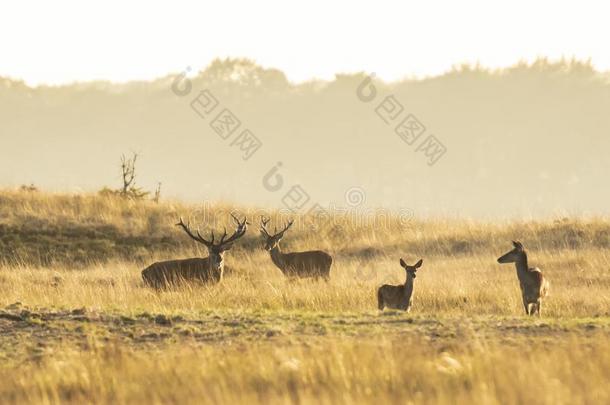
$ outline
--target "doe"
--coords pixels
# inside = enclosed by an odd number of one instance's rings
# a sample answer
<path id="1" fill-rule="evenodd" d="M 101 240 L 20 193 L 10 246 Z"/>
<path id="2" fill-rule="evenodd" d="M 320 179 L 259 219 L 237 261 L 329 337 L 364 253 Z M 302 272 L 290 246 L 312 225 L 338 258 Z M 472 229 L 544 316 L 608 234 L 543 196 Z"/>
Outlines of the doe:
<path id="1" fill-rule="evenodd" d="M 406 271 L 406 282 L 402 285 L 383 285 L 378 290 L 378 307 L 381 311 L 385 308 L 396 309 L 409 312 L 412 306 L 413 298 L 414 280 L 416 277 L 416 273 L 423 263 L 423 259 L 421 259 L 413 266 L 408 265 L 401 257 L 400 264 Z"/>
<path id="2" fill-rule="evenodd" d="M 499 258 L 498 262 L 502 264 L 507 263 L 515 263 L 521 290 L 524 308 L 527 315 L 541 315 L 541 310 L 542 298 L 547 296 L 549 288 L 549 282 L 544 278 L 540 269 L 536 268 L 529 268 L 527 253 L 524 248 L 522 243 L 518 241 L 513 241 L 514 249 Z"/>

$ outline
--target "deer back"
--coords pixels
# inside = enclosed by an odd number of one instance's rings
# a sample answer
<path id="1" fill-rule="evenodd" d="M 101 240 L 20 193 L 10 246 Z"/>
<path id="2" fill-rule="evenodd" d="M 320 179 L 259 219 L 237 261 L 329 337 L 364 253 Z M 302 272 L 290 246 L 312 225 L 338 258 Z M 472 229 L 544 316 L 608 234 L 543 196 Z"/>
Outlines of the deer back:
<path id="1" fill-rule="evenodd" d="M 326 277 L 329 275 L 332 262 L 332 257 L 328 254 L 322 251 L 310 251 L 306 252 L 296 252 L 283 254 L 283 269 L 285 273 L 301 277 L 310 277 L 321 276 Z"/>
<path id="2" fill-rule="evenodd" d="M 158 288 L 176 284 L 185 281 L 189 281 L 193 280 L 205 282 L 215 282 L 219 281 L 221 276 L 219 272 L 210 271 L 208 258 L 191 258 L 193 259 L 174 260 L 155 263 L 142 271 L 142 276 L 145 282 L 149 285 Z"/>

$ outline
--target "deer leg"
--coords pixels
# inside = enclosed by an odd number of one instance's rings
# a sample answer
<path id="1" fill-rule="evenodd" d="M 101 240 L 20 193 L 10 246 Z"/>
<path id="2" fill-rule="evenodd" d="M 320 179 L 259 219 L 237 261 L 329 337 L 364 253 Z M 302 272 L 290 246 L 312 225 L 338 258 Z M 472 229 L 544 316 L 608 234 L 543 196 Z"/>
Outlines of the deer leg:
<path id="1" fill-rule="evenodd" d="M 383 311 L 384 307 L 385 307 L 383 298 L 383 294 L 382 294 L 381 290 L 378 290 L 378 309 L 381 311 Z"/>
<path id="2" fill-rule="evenodd" d="M 411 310 L 412 304 L 413 303 L 412 299 L 410 299 L 407 304 L 406 308 L 405 309 L 405 310 L 408 314 Z"/>
<path id="3" fill-rule="evenodd" d="M 538 317 L 541 317 L 541 306 L 542 300 L 540 299 L 538 299 L 536 307 L 536 310 Z"/>
<path id="4" fill-rule="evenodd" d="M 523 297 L 523 303 L 526 315 L 530 315 L 529 310 L 529 305 L 524 295 Z"/>

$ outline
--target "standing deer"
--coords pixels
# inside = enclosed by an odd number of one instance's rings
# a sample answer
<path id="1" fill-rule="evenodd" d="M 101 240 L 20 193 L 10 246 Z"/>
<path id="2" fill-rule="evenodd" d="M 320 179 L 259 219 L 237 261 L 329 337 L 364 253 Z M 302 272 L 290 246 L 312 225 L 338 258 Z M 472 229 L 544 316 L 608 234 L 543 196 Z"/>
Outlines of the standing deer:
<path id="1" fill-rule="evenodd" d="M 378 307 L 382 312 L 384 308 L 403 310 L 409 312 L 412 306 L 413 298 L 414 280 L 416 277 L 416 273 L 423 263 L 423 259 L 421 259 L 413 266 L 408 265 L 401 257 L 400 264 L 406 271 L 406 280 L 404 285 L 383 285 L 378 290 Z"/>
<path id="2" fill-rule="evenodd" d="M 544 278 L 540 269 L 536 268 L 529 268 L 527 254 L 521 242 L 513 241 L 514 249 L 499 258 L 498 262 L 502 264 L 507 263 L 515 263 L 521 290 L 524 308 L 527 315 L 541 315 L 541 307 L 542 299 L 548 294 L 549 282 Z"/>
<path id="3" fill-rule="evenodd" d="M 266 243 L 264 248 L 269 252 L 273 262 L 282 272 L 286 276 L 290 278 L 313 278 L 317 279 L 322 278 L 327 282 L 330 277 L 330 271 L 332 263 L 332 258 L 328 253 L 321 251 L 315 251 L 284 253 L 281 252 L 279 244 L 285 233 L 293 224 L 292 220 L 278 233 L 276 228 L 273 235 L 268 232 L 267 227 L 269 220 L 261 216 L 261 233 L 265 239 Z"/>
<path id="4" fill-rule="evenodd" d="M 222 281 L 225 269 L 224 263 L 224 253 L 231 248 L 234 242 L 243 236 L 246 232 L 248 223 L 246 218 L 241 223 L 233 214 L 232 216 L 237 225 L 236 229 L 232 236 L 225 240 L 227 233 L 225 228 L 224 233 L 218 242 L 215 242 L 213 230 L 209 241 L 202 237 L 198 229 L 195 235 L 191 230 L 189 225 L 185 224 L 181 217 L 178 225 L 190 238 L 206 246 L 210 255 L 206 258 L 195 258 L 180 260 L 174 260 L 155 263 L 142 271 L 142 276 L 144 281 L 147 285 L 158 289 L 167 287 L 185 281 L 200 281 L 206 283 L 217 283 Z"/>

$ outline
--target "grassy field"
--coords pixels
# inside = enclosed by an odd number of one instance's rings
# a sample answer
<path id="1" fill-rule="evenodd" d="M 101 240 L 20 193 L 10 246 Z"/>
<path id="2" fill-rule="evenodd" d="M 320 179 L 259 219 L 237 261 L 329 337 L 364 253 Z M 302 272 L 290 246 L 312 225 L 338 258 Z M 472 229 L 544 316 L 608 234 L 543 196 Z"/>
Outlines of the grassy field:
<path id="1" fill-rule="evenodd" d="M 251 231 L 226 256 L 232 271 L 219 286 L 190 285 L 159 293 L 145 288 L 139 271 L 154 260 L 208 255 L 172 226 L 180 215 L 202 225 L 204 232 L 230 224 L 228 204 L 190 206 L 178 202 L 158 204 L 125 201 L 89 195 L 76 196 L 0 191 L 0 402 L 72 403 L 337 403 L 370 402 L 411 403 L 569 404 L 610 403 L 610 253 L 610 221 L 604 218 L 558 218 L 554 220 L 486 223 L 462 220 L 421 220 L 388 215 L 366 216 L 300 217 L 282 242 L 284 250 L 324 249 L 335 257 L 330 282 L 287 282 L 262 249 L 257 217 L 264 211 L 237 207 L 251 218 Z M 512 239 L 520 239 L 529 250 L 530 264 L 541 268 L 551 284 L 550 297 L 544 302 L 542 319 L 524 317 L 514 266 L 496 264 L 496 258 L 510 249 Z M 376 311 L 376 288 L 383 283 L 402 283 L 405 275 L 398 263 L 400 256 L 411 262 L 425 258 L 415 283 L 414 307 L 410 314 Z M 267 212 L 278 223 L 288 218 L 277 212 Z"/>

